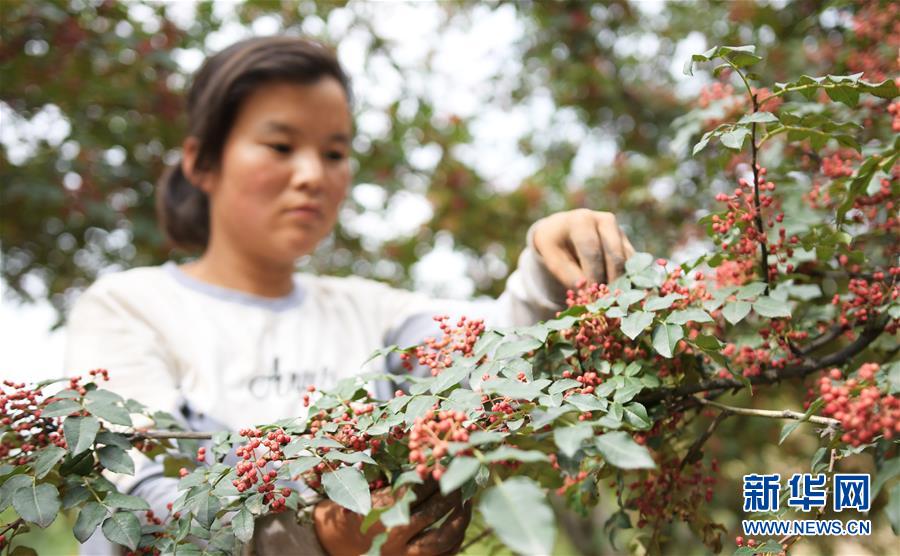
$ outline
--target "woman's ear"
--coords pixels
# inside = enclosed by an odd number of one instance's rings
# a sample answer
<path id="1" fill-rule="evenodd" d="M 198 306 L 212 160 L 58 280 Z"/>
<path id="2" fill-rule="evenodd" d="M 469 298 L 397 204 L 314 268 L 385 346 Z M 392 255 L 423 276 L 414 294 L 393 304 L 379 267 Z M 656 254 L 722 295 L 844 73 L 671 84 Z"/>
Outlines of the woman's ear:
<path id="1" fill-rule="evenodd" d="M 208 172 L 200 171 L 196 171 L 196 162 L 199 150 L 199 141 L 196 137 L 190 136 L 183 141 L 182 150 L 181 168 L 184 175 L 193 186 L 208 194 L 210 193 L 211 185 L 208 179 Z"/>

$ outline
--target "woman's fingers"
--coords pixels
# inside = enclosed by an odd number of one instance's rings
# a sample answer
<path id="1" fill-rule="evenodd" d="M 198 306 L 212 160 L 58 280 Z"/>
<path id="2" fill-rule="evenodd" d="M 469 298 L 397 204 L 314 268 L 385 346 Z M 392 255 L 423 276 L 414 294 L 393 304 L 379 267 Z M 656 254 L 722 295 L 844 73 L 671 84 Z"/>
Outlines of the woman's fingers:
<path id="1" fill-rule="evenodd" d="M 619 234 L 621 238 L 624 249 L 625 257 L 626 261 L 633 256 L 636 252 L 629 240 L 623 229 L 620 226 L 619 230 Z"/>
<path id="2" fill-rule="evenodd" d="M 586 277 L 578 263 L 573 257 L 573 254 L 562 246 L 557 244 L 546 248 L 543 257 L 548 270 L 563 284 L 569 288 L 575 288 L 578 283 Z"/>
<path id="3" fill-rule="evenodd" d="M 624 271 L 624 264 L 626 257 L 625 250 L 616 218 L 612 213 L 602 212 L 596 213 L 596 220 L 597 234 L 601 238 L 603 249 L 604 261 L 606 268 L 606 283 L 610 283 L 619 277 Z"/>
<path id="4" fill-rule="evenodd" d="M 570 230 L 569 237 L 574 249 L 583 276 L 589 282 L 605 282 L 608 275 L 604 260 L 604 247 L 602 239 L 598 232 L 598 227 L 595 222 L 595 216 L 591 213 L 587 213 L 584 217 L 574 216 Z"/>

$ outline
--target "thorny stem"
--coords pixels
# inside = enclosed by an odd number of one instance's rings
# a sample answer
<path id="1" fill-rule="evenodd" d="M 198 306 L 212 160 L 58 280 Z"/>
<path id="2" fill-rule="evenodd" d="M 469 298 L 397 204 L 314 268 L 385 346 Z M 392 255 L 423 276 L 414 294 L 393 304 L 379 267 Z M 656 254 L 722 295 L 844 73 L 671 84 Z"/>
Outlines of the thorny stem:
<path id="1" fill-rule="evenodd" d="M 768 293 L 770 282 L 768 264 L 768 250 L 764 225 L 762 220 L 759 190 L 758 159 L 758 152 L 759 146 L 756 141 L 757 131 L 757 122 L 752 122 L 751 127 L 751 161 L 753 177 L 754 203 L 754 220 L 759 237 L 761 252 L 761 267 L 762 277 L 766 285 L 765 293 Z M 757 97 L 742 71 L 730 61 L 726 60 L 742 80 L 747 91 L 752 104 L 754 114 L 760 110 Z"/>
<path id="2" fill-rule="evenodd" d="M 723 421 L 732 414 L 732 412 L 726 411 L 721 411 L 711 423 L 703 434 L 695 440 L 682 460 L 680 464 L 680 469 L 682 469 L 698 455 L 703 445 L 712 435 L 721 423 Z"/>
<path id="3" fill-rule="evenodd" d="M 768 261 L 768 250 L 765 230 L 761 214 L 762 210 L 760 201 L 759 184 L 758 146 L 756 140 L 757 125 L 755 122 L 751 124 L 751 161 L 753 176 L 754 204 L 754 221 L 758 232 L 761 251 L 761 271 L 763 279 L 766 284 L 766 293 L 768 293 L 770 283 Z M 756 94 L 751 94 L 753 106 L 753 113 L 758 112 L 758 104 Z"/>
<path id="4" fill-rule="evenodd" d="M 5 526 L 4 528 L 0 533 L 0 535 L 5 535 L 9 531 L 17 528 L 25 523 L 24 519 L 20 518 Z"/>

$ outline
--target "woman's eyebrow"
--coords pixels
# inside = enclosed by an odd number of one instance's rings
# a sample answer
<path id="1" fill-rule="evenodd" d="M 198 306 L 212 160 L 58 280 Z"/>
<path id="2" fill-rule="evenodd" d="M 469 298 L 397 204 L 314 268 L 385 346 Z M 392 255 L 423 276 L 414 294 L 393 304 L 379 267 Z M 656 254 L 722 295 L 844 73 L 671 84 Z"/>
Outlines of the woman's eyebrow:
<path id="1" fill-rule="evenodd" d="M 300 129 L 295 126 L 286 123 L 275 121 L 268 121 L 263 125 L 264 131 L 283 133 L 294 136 L 302 134 Z M 342 132 L 329 135 L 329 141 L 336 141 L 349 144 L 350 142 L 350 136 Z"/>

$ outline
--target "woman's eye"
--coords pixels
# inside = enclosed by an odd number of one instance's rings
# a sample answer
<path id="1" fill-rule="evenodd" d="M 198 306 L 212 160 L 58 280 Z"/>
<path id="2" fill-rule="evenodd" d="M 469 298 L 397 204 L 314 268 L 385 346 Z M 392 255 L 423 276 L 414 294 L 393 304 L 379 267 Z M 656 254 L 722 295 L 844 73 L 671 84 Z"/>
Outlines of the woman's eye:
<path id="1" fill-rule="evenodd" d="M 288 154 L 291 150 L 291 146 L 287 144 L 276 143 L 274 144 L 268 144 L 269 148 L 281 154 Z"/>
<path id="2" fill-rule="evenodd" d="M 338 161 L 342 160 L 345 158 L 345 154 L 343 152 L 337 151 L 331 151 L 327 153 L 327 157 L 331 160 Z"/>

